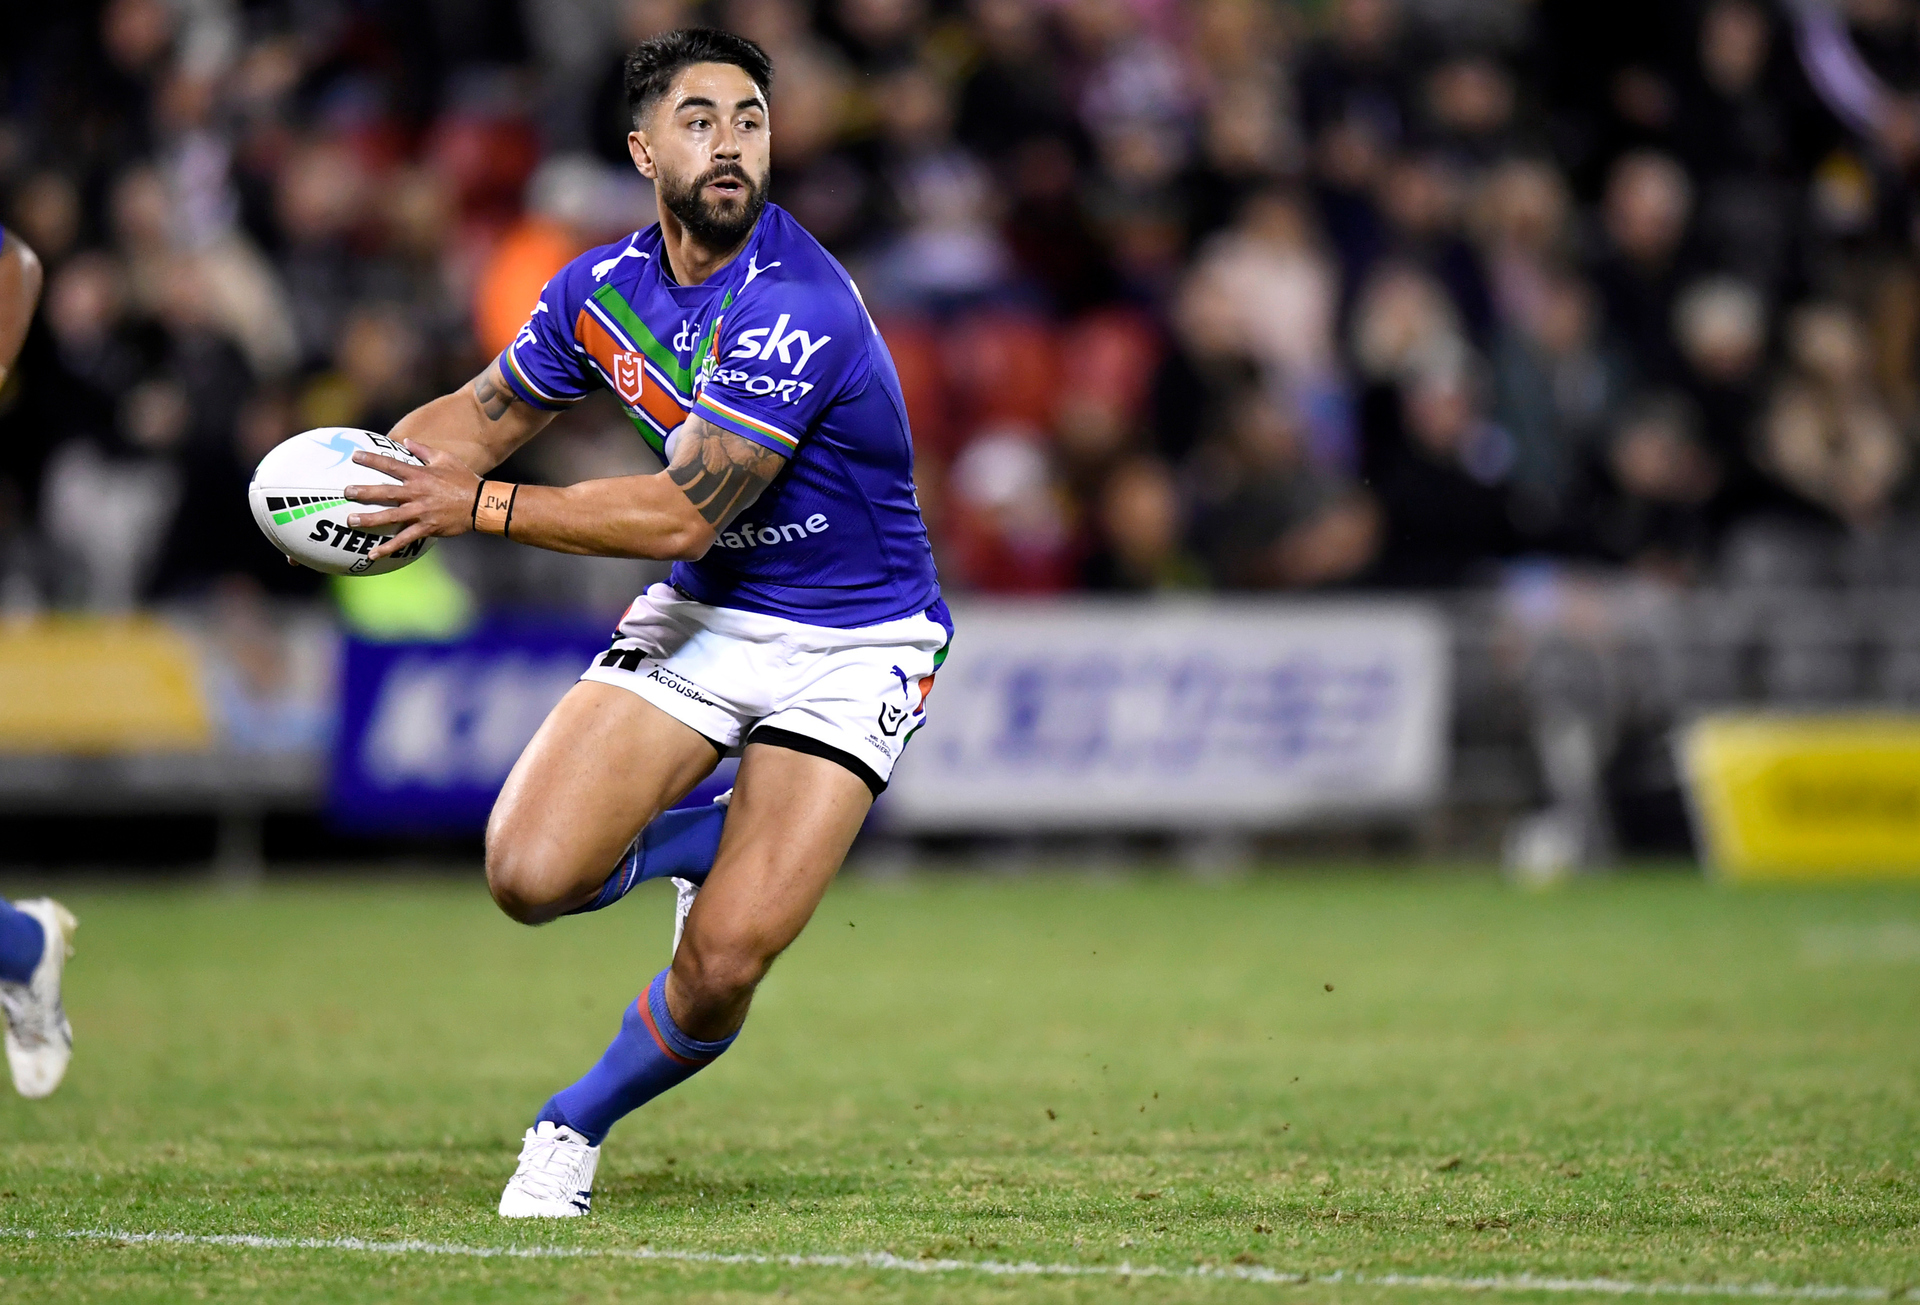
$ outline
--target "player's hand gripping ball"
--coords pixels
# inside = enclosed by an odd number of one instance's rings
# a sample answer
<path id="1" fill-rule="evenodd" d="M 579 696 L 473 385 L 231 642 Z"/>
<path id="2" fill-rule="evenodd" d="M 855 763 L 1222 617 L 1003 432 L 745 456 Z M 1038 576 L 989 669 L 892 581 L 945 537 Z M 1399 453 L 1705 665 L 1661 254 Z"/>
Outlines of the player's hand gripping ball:
<path id="1" fill-rule="evenodd" d="M 348 525 L 348 516 L 368 510 L 342 496 L 347 485 L 399 485 L 397 478 L 353 462 L 354 453 L 372 452 L 419 467 L 423 463 L 397 442 L 370 431 L 333 427 L 306 431 L 283 442 L 262 459 L 249 487 L 249 503 L 256 523 L 276 547 L 295 561 L 324 573 L 343 575 L 375 575 L 397 570 L 422 556 L 434 543 L 433 537 L 418 538 L 390 556 L 376 560 L 368 555 L 399 528 L 356 529 Z"/>

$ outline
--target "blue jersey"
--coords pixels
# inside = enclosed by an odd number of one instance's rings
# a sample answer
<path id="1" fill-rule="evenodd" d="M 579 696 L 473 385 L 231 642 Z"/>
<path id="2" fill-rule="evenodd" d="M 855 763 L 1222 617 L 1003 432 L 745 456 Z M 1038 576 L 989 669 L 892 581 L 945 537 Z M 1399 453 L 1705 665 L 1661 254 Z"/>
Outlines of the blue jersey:
<path id="1" fill-rule="evenodd" d="M 698 601 L 836 628 L 864 626 L 928 611 L 941 601 L 936 573 L 913 487 L 913 452 L 904 402 L 892 358 L 843 267 L 784 210 L 769 204 L 741 252 L 699 287 L 673 281 L 657 224 L 575 259 L 551 279 L 528 323 L 501 357 L 501 370 L 520 398 L 540 409 L 563 409 L 602 384 L 614 391 L 643 438 L 665 461 L 668 437 L 690 415 L 787 456 L 787 464 L 757 502 L 721 531 L 704 558 L 675 565 L 671 582 Z"/>

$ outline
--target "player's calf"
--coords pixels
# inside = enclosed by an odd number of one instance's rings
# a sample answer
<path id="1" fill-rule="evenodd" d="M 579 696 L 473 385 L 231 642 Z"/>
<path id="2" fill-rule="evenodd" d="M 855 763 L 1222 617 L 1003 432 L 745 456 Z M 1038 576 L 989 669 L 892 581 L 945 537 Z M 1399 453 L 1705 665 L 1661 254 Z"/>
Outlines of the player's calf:
<path id="1" fill-rule="evenodd" d="M 665 811 L 638 834 L 593 899 L 567 913 L 575 914 L 601 910 L 619 900 L 639 884 L 653 879 L 669 878 L 699 886 L 704 883 L 716 859 L 731 789 L 715 798 L 710 805 Z"/>
<path id="2" fill-rule="evenodd" d="M 619 1033 L 587 1075 L 549 1099 L 527 1136 L 518 1168 L 503 1193 L 499 1212 L 506 1217 L 572 1217 L 590 1210 L 592 1176 L 600 1145 L 617 1120 L 708 1066 L 733 1045 L 755 988 L 783 944 L 749 930 L 721 930 L 711 923 L 691 929 L 670 970 L 662 972 L 625 1011 Z"/>
<path id="3" fill-rule="evenodd" d="M 673 1016 L 666 997 L 667 973 L 663 971 L 625 1012 L 620 1031 L 594 1068 L 576 1083 L 553 1096 L 543 1108 L 536 1123 L 569 1129 L 596 1148 L 618 1120 L 654 1097 L 699 1072 L 728 1049 L 737 1035 L 737 1028 L 720 1038 L 703 1039 L 689 1033 Z"/>

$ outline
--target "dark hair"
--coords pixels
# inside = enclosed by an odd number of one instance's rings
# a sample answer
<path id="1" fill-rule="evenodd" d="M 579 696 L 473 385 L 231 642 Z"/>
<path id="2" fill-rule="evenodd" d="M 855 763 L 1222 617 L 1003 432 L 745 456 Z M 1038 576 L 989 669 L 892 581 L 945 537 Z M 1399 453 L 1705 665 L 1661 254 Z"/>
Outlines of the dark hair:
<path id="1" fill-rule="evenodd" d="M 675 77 L 688 66 L 703 63 L 722 63 L 737 66 L 748 74 L 763 95 L 768 96 L 773 75 L 772 62 L 758 43 L 732 33 L 709 28 L 685 28 L 662 33 L 640 43 L 627 56 L 624 68 L 624 83 L 631 119 L 637 125 L 642 114 L 667 92 Z"/>

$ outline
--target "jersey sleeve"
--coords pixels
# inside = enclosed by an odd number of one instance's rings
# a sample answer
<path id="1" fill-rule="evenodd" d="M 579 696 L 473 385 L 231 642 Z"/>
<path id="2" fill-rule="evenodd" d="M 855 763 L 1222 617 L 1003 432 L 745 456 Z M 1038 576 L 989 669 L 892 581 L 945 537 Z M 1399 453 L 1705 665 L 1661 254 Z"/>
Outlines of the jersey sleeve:
<path id="1" fill-rule="evenodd" d="M 597 384 L 573 336 L 571 325 L 580 306 L 569 297 L 576 268 L 570 264 L 548 281 L 532 313 L 511 344 L 500 354 L 500 370 L 517 396 L 537 409 L 555 411 L 567 408 L 587 395 Z"/>
<path id="2" fill-rule="evenodd" d="M 863 383 L 869 357 L 866 318 L 839 284 L 817 285 L 785 280 L 748 287 L 720 320 L 696 384 L 694 411 L 710 423 L 785 455 L 792 455 L 821 416 L 841 396 Z"/>

